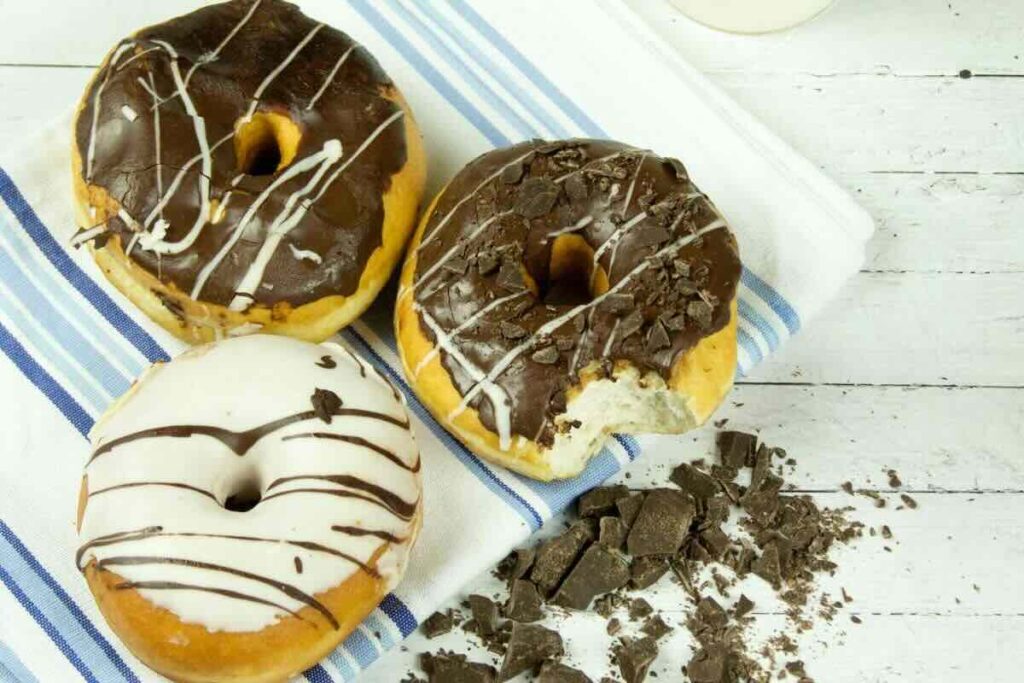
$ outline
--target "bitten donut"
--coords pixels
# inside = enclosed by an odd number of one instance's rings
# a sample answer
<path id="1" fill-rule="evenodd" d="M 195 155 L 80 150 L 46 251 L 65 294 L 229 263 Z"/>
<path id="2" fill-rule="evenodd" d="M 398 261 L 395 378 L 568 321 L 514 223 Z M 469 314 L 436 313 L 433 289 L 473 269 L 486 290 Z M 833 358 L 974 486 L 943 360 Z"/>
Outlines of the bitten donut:
<path id="1" fill-rule="evenodd" d="M 168 363 L 155 365 L 98 421 L 91 434 L 93 449 L 85 468 L 79 503 L 80 546 L 76 559 L 104 617 L 126 646 L 149 667 L 176 681 L 281 681 L 313 665 L 352 631 L 400 581 L 420 526 L 422 513 L 420 460 L 403 401 L 382 375 L 337 344 L 316 345 L 272 335 L 253 335 L 196 347 Z"/>
<path id="2" fill-rule="evenodd" d="M 610 432 L 680 433 L 704 422 L 730 389 L 736 365 L 736 318 L 734 300 L 741 267 L 736 243 L 723 217 L 690 180 L 681 162 L 611 141 L 570 140 L 558 142 L 533 141 L 487 153 L 470 163 L 441 192 L 423 218 L 404 264 L 395 317 L 404 370 L 419 397 L 442 423 L 474 452 L 529 476 L 545 480 L 576 475 Z"/>
<path id="3" fill-rule="evenodd" d="M 420 134 L 402 95 L 368 52 L 343 33 L 311 19 L 283 0 L 232 0 L 142 30 L 119 43 L 106 58 L 82 97 L 73 131 L 73 177 L 80 230 L 72 242 L 89 244 L 96 262 L 111 282 L 155 321 L 186 342 L 197 343 L 260 330 L 320 342 L 359 316 L 389 277 L 413 228 L 426 172 Z"/>

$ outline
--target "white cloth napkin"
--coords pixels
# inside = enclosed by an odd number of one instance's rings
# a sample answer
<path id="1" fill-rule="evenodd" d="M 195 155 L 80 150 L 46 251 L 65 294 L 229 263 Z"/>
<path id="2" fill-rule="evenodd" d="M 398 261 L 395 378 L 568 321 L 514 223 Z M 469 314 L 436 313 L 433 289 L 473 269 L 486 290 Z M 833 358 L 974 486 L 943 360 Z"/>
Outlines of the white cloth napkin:
<path id="1" fill-rule="evenodd" d="M 740 366 L 746 373 L 822 307 L 859 264 L 872 227 L 869 217 L 842 191 L 686 64 L 618 0 L 492 2 L 385 0 L 312 0 L 300 3 L 307 12 L 351 34 L 374 53 L 403 90 L 421 123 L 431 161 L 431 189 L 436 189 L 468 160 L 489 148 L 532 137 L 611 137 L 682 159 L 701 188 L 715 200 L 738 234 L 745 270 L 740 291 Z M 21 152 L 0 157 L 0 416 L 0 681 L 134 681 L 160 678 L 136 661 L 106 626 L 75 567 L 75 507 L 89 426 L 148 363 L 178 354 L 183 345 L 149 321 L 107 284 L 87 255 L 67 246 L 75 229 L 69 183 L 69 122 L 65 119 Z M 390 328 L 390 299 L 381 299 L 364 319 L 339 335 L 343 342 L 381 369 L 408 397 L 424 459 L 426 513 L 424 530 L 404 582 L 338 650 L 304 675 L 310 682 L 352 680 L 384 650 L 395 645 L 442 602 L 586 490 L 640 456 L 652 462 L 671 453 L 646 452 L 630 436 L 614 439 L 578 479 L 542 485 L 487 465 L 465 450 L 428 416 L 402 381 Z"/>

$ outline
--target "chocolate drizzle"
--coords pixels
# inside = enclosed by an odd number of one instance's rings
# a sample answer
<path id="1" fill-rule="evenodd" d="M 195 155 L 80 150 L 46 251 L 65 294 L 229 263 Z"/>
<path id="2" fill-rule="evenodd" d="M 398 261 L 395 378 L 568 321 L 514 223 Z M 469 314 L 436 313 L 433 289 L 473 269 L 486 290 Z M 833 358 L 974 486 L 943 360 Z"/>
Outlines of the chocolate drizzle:
<path id="1" fill-rule="evenodd" d="M 302 618 L 298 613 L 280 604 L 234 590 L 170 581 L 125 581 L 115 585 L 115 590 L 128 590 L 132 589 L 143 590 L 190 590 L 211 593 L 234 599 L 268 606 L 285 612 L 295 617 Z M 335 623 L 332 628 L 339 628 Z"/>
<path id="2" fill-rule="evenodd" d="M 341 441 L 364 447 L 377 453 L 396 465 L 410 472 L 419 472 L 421 464 L 419 457 L 413 465 L 408 465 L 390 451 L 359 436 L 324 432 L 312 432 L 308 433 L 294 434 L 283 437 L 282 441 L 306 438 L 312 438 Z"/>
<path id="3" fill-rule="evenodd" d="M 176 565 L 224 573 L 265 584 L 276 589 L 285 595 L 314 609 L 322 615 L 334 629 L 339 628 L 339 623 L 330 610 L 314 598 L 290 584 L 274 580 L 251 572 L 217 564 L 181 558 L 154 556 L 115 556 L 99 560 L 96 565 L 98 569 L 106 569 L 110 567 L 163 564 Z M 124 588 L 138 587 L 143 588 L 153 588 L 159 583 L 174 585 L 169 582 L 128 582 L 120 586 Z M 194 585 L 187 588 L 195 589 Z"/>
<path id="4" fill-rule="evenodd" d="M 715 208 L 690 181 L 678 161 L 611 141 L 570 140 L 561 142 L 531 141 L 485 154 L 467 165 L 449 184 L 429 217 L 417 250 L 412 294 L 423 332 L 434 343 L 463 400 L 457 411 L 472 406 L 506 444 L 511 433 L 550 444 L 555 434 L 554 417 L 565 411 L 565 391 L 576 383 L 584 367 L 608 375 L 616 360 L 628 361 L 642 372 L 655 372 L 667 379 L 677 358 L 727 324 L 741 269 L 735 240 Z M 552 271 L 552 254 L 562 238 L 575 240 L 576 258 L 587 262 Z M 599 290 L 602 276 L 607 278 L 607 290 Z"/>
<path id="5" fill-rule="evenodd" d="M 266 487 L 268 492 L 283 484 L 294 481 L 312 480 L 323 481 L 370 494 L 393 514 L 403 519 L 410 519 L 415 512 L 418 505 L 418 500 L 410 503 L 388 490 L 358 477 L 350 475 L 310 475 L 297 475 L 279 478 L 275 480 Z M 297 490 L 293 489 L 282 493 L 290 493 Z M 264 499 L 272 498 L 275 494 L 271 494 Z"/>
<path id="6" fill-rule="evenodd" d="M 84 182 L 104 189 L 122 210 L 108 219 L 108 227 L 135 263 L 168 284 L 206 302 L 241 308 L 254 302 L 270 308 L 281 301 L 296 306 L 333 294 L 350 295 L 355 291 L 370 255 L 380 246 L 383 217 L 382 195 L 408 158 L 401 108 L 388 99 L 395 87 L 371 55 L 342 32 L 315 22 L 282 0 L 237 0 L 216 4 L 144 30 L 119 44 L 86 93 L 74 133 Z M 294 159 L 287 163 L 277 141 L 260 150 L 251 165 L 238 158 L 233 140 L 237 123 L 268 113 L 289 117 L 301 134 Z M 279 244 L 271 229 L 285 232 Z"/>

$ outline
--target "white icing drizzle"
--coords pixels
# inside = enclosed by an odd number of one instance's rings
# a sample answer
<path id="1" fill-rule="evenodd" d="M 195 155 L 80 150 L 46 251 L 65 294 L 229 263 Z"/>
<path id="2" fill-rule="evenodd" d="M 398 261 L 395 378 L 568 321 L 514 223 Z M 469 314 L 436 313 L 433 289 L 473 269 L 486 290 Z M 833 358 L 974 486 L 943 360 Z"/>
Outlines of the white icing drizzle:
<path id="1" fill-rule="evenodd" d="M 130 122 L 134 122 L 138 116 L 134 109 L 133 109 L 128 105 L 126 104 L 121 107 L 121 111 L 124 118 Z"/>
<path id="2" fill-rule="evenodd" d="M 249 10 L 217 46 L 213 51 L 195 62 L 185 75 L 185 81 L 186 88 L 195 71 L 202 66 L 216 60 L 222 51 L 236 35 L 249 21 L 263 0 L 254 0 Z"/>
<path id="3" fill-rule="evenodd" d="M 628 187 L 627 193 L 623 202 L 620 215 L 624 216 L 630 205 L 635 191 L 635 187 L 645 160 L 648 157 L 646 152 L 641 155 L 641 156 L 637 163 L 637 166 L 630 183 Z"/>
<path id="4" fill-rule="evenodd" d="M 454 340 L 460 333 L 473 326 L 489 312 L 504 303 L 527 294 L 529 290 L 525 290 L 497 298 L 481 308 L 446 335 L 449 341 Z M 413 372 L 413 379 L 417 378 L 423 369 L 439 352 L 439 346 L 434 346 L 420 359 Z M 413 304 L 416 310 L 428 315 L 418 304 Z"/>
<path id="5" fill-rule="evenodd" d="M 89 141 L 87 148 L 86 163 L 86 182 L 91 181 L 93 172 L 93 163 L 95 152 L 95 147 L 102 93 L 113 71 L 119 60 L 124 53 L 135 46 L 135 42 L 129 41 L 119 46 L 112 55 L 107 73 L 102 82 L 97 86 L 92 105 L 93 109 Z"/>
<path id="6" fill-rule="evenodd" d="M 322 257 L 314 251 L 297 248 L 294 244 L 290 243 L 288 245 L 293 256 L 298 260 L 308 260 L 315 264 L 319 264 L 322 263 Z"/>
<path id="7" fill-rule="evenodd" d="M 375 569 L 390 591 L 402 577 L 417 524 L 412 514 L 421 506 L 419 457 L 404 406 L 389 384 L 343 348 L 333 344 L 315 345 L 272 335 L 252 335 L 192 349 L 165 366 L 157 364 L 143 376 L 116 410 L 99 421 L 90 435 L 96 450 L 86 467 L 89 496 L 80 531 L 80 567 L 93 562 L 118 574 L 129 588 L 188 623 L 199 624 L 212 631 L 247 632 L 260 630 L 308 606 L 302 617 L 318 628 L 331 628 L 335 617 L 314 596 L 341 584 L 380 550 Z M 258 488 L 262 500 L 251 510 L 236 513 L 222 506 L 229 497 L 248 486 Z M 336 411 L 321 403 L 331 422 L 318 417 L 311 398 L 318 389 L 333 393 L 342 402 Z"/>
<path id="8" fill-rule="evenodd" d="M 555 178 L 553 182 L 558 183 L 563 182 L 570 177 L 585 170 L 595 164 L 615 159 L 624 156 L 640 153 L 646 155 L 648 152 L 641 150 L 634 150 L 630 149 L 613 153 L 589 161 L 580 167 Z"/>
<path id="9" fill-rule="evenodd" d="M 425 246 L 437 235 L 448 221 L 460 207 L 472 198 L 488 184 L 499 177 L 507 169 L 522 161 L 533 154 L 535 150 L 531 150 L 507 163 L 485 179 L 470 193 L 461 198 L 441 219 L 429 235 L 425 235 L 417 247 L 417 252 Z"/>
<path id="10" fill-rule="evenodd" d="M 509 351 L 500 359 L 494 365 L 481 381 L 473 385 L 463 396 L 461 401 L 448 415 L 448 419 L 454 419 L 466 409 L 470 403 L 483 388 L 482 382 L 493 382 L 524 352 L 533 347 L 537 339 L 550 334 L 579 314 L 597 307 L 601 302 L 627 285 L 630 281 L 649 267 L 653 261 L 675 252 L 703 236 L 709 232 L 726 227 L 725 220 L 718 218 L 706 226 L 695 232 L 673 242 L 644 260 L 601 295 L 586 303 L 578 305 L 566 313 L 543 324 L 523 342 Z M 503 419 L 510 420 L 510 406 L 493 404 L 496 423 Z M 497 413 L 505 413 L 500 418 Z"/>
<path id="11" fill-rule="evenodd" d="M 250 120 L 258 105 L 259 100 L 266 88 L 270 86 L 277 77 L 294 59 L 312 39 L 325 25 L 321 23 L 315 26 L 296 46 L 278 66 L 268 74 L 260 84 L 252 95 L 249 109 L 243 120 Z"/>
<path id="12" fill-rule="evenodd" d="M 602 359 L 606 359 L 609 354 L 622 318 L 616 318 L 610 331 L 601 355 Z M 575 370 L 575 364 L 572 370 Z"/>
<path id="13" fill-rule="evenodd" d="M 107 227 L 106 224 L 101 224 L 79 232 L 72 237 L 70 241 L 71 246 L 76 247 L 91 240 L 107 231 Z"/>
<path id="14" fill-rule="evenodd" d="M 311 110 L 332 82 L 339 69 L 345 63 L 349 56 L 356 48 L 358 44 L 352 44 L 342 55 L 336 62 L 328 74 L 321 86 L 310 100 L 306 107 L 307 111 Z"/>
<path id="15" fill-rule="evenodd" d="M 468 235 L 458 241 L 429 268 L 413 282 L 412 289 L 414 290 L 422 283 L 426 281 L 456 254 L 467 242 L 471 242 L 493 223 L 500 218 L 511 214 L 513 210 L 507 210 L 495 214 L 483 221 Z"/>
<path id="16" fill-rule="evenodd" d="M 543 239 L 543 243 L 549 241 L 551 238 L 566 234 L 575 232 L 589 225 L 593 222 L 593 217 L 589 215 L 582 218 L 572 225 L 564 227 L 547 234 Z"/>
<path id="17" fill-rule="evenodd" d="M 437 323 L 430 314 L 417 304 L 412 306 L 435 335 L 436 348 L 442 348 L 461 365 L 463 369 L 475 383 L 474 388 L 479 387 L 485 394 L 493 406 L 496 429 L 499 436 L 499 445 L 502 450 L 507 450 L 511 443 L 511 413 L 510 409 L 511 401 L 506 391 L 488 378 L 486 373 L 470 361 L 452 341 L 450 337 Z"/>
<path id="18" fill-rule="evenodd" d="M 202 159 L 202 154 L 198 154 L 186 162 L 179 170 L 168 187 L 166 191 L 144 220 L 143 225 L 148 228 L 152 223 L 161 213 L 163 209 L 173 196 L 191 168 Z M 227 134 L 210 146 L 210 152 L 216 151 L 223 144 L 234 137 L 233 132 Z"/>
<path id="19" fill-rule="evenodd" d="M 322 175 L 336 159 L 327 160 L 311 181 L 303 188 L 290 197 L 281 213 L 275 219 L 268 230 L 265 240 L 252 263 L 236 288 L 237 292 L 251 297 L 261 282 L 266 268 L 274 254 L 281 239 L 301 221 L 310 207 L 318 201 L 335 181 L 377 138 L 386 128 L 403 117 L 404 111 L 399 109 L 382 122 L 338 168 L 330 175 L 310 201 L 296 204 L 300 195 L 304 196 L 314 188 Z M 232 310 L 240 311 L 249 306 L 237 294 L 228 307 Z M 336 143 L 338 159 L 342 151 L 340 141 L 332 140 L 324 144 L 325 152 L 330 144 Z"/>
<path id="20" fill-rule="evenodd" d="M 161 143 L 161 130 L 160 107 L 158 106 L 160 98 L 156 88 L 154 75 L 150 70 L 148 73 L 149 81 L 148 85 L 140 77 L 138 81 L 150 94 L 153 100 L 154 138 L 156 179 L 158 196 L 163 196 L 163 176 Z M 162 206 L 158 213 L 159 218 L 163 218 Z"/>

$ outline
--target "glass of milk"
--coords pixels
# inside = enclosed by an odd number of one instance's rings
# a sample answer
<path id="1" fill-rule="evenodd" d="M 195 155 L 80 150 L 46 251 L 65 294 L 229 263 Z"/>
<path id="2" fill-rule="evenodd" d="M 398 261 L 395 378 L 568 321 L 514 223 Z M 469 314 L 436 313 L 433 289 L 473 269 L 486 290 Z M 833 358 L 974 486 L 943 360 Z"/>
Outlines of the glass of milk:
<path id="1" fill-rule="evenodd" d="M 808 20 L 822 12 L 832 4 L 834 0 L 669 0 L 678 8 L 693 19 L 712 28 L 731 32 L 752 34 L 769 32 L 789 28 Z"/>

